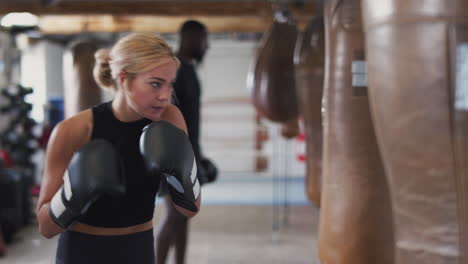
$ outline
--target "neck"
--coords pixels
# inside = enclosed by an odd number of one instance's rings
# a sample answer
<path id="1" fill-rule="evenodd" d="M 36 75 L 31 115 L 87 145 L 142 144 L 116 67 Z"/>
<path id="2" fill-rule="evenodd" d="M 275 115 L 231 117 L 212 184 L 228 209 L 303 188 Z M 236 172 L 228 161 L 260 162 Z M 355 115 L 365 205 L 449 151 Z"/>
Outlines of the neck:
<path id="1" fill-rule="evenodd" d="M 195 61 L 193 57 L 189 55 L 190 54 L 183 49 L 180 49 L 177 54 L 177 56 L 181 62 L 189 64 L 195 63 Z"/>
<path id="2" fill-rule="evenodd" d="M 112 103 L 112 111 L 115 117 L 119 120 L 123 122 L 130 122 L 138 120 L 142 118 L 138 113 L 136 113 L 130 105 L 124 93 L 120 90 L 115 94 L 115 96 Z"/>

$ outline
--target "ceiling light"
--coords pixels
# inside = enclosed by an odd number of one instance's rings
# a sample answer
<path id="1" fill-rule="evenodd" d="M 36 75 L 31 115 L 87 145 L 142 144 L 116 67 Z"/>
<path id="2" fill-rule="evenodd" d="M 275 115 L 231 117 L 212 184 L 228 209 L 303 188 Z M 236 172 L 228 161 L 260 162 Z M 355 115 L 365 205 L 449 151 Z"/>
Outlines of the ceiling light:
<path id="1" fill-rule="evenodd" d="M 24 12 L 20 13 L 9 13 L 2 18 L 0 24 L 5 27 L 11 27 L 15 26 L 22 27 L 30 27 L 37 26 L 38 22 L 38 17 L 30 13 Z"/>

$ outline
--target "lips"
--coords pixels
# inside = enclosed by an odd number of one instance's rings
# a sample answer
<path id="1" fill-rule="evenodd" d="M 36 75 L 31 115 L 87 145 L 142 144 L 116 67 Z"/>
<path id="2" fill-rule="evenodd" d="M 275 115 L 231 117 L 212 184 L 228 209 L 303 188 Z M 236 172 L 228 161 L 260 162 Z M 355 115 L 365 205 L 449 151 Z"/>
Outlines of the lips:
<path id="1" fill-rule="evenodd" d="M 156 111 L 162 111 L 164 108 L 165 107 L 159 106 L 152 106 L 151 108 Z"/>

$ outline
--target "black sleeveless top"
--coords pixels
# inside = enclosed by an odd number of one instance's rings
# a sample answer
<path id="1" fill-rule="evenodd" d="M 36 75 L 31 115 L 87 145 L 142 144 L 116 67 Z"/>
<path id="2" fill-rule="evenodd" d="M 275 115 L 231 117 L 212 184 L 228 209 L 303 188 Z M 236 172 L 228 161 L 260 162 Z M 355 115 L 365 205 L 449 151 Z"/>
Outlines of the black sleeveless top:
<path id="1" fill-rule="evenodd" d="M 181 62 L 174 85 L 174 91 L 177 99 L 175 104 L 181 111 L 186 122 L 189 138 L 197 160 L 201 160 L 201 150 L 199 141 L 200 125 L 200 112 L 201 92 L 202 94 L 200 83 L 195 68 L 193 64 L 186 63 L 181 60 Z"/>
<path id="2" fill-rule="evenodd" d="M 154 212 L 156 194 L 159 188 L 160 176 L 151 176 L 146 173 L 144 161 L 139 149 L 139 140 L 142 129 L 152 121 L 146 118 L 131 122 L 122 122 L 115 117 L 112 111 L 111 102 L 107 102 L 92 107 L 93 119 L 93 129 L 91 139 L 105 139 L 112 143 L 119 153 L 123 164 L 123 171 L 126 181 L 126 196 L 120 197 L 102 196 L 91 205 L 86 214 L 79 219 L 79 222 L 94 226 L 103 227 L 125 227 L 144 223 L 152 219 Z"/>

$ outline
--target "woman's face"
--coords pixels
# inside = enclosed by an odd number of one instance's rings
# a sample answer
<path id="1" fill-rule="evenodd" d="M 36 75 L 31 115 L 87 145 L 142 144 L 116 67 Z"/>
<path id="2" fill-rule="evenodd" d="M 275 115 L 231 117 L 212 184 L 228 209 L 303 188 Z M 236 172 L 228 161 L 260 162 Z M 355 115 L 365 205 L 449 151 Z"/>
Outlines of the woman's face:
<path id="1" fill-rule="evenodd" d="M 177 72 L 177 64 L 173 59 L 169 59 L 166 63 L 160 65 L 145 72 L 138 73 L 132 78 L 127 79 L 126 95 L 129 100 L 128 101 L 130 105 L 136 113 L 146 118 L 153 120 L 159 120 L 166 107 L 170 104 L 173 88 Z"/>

